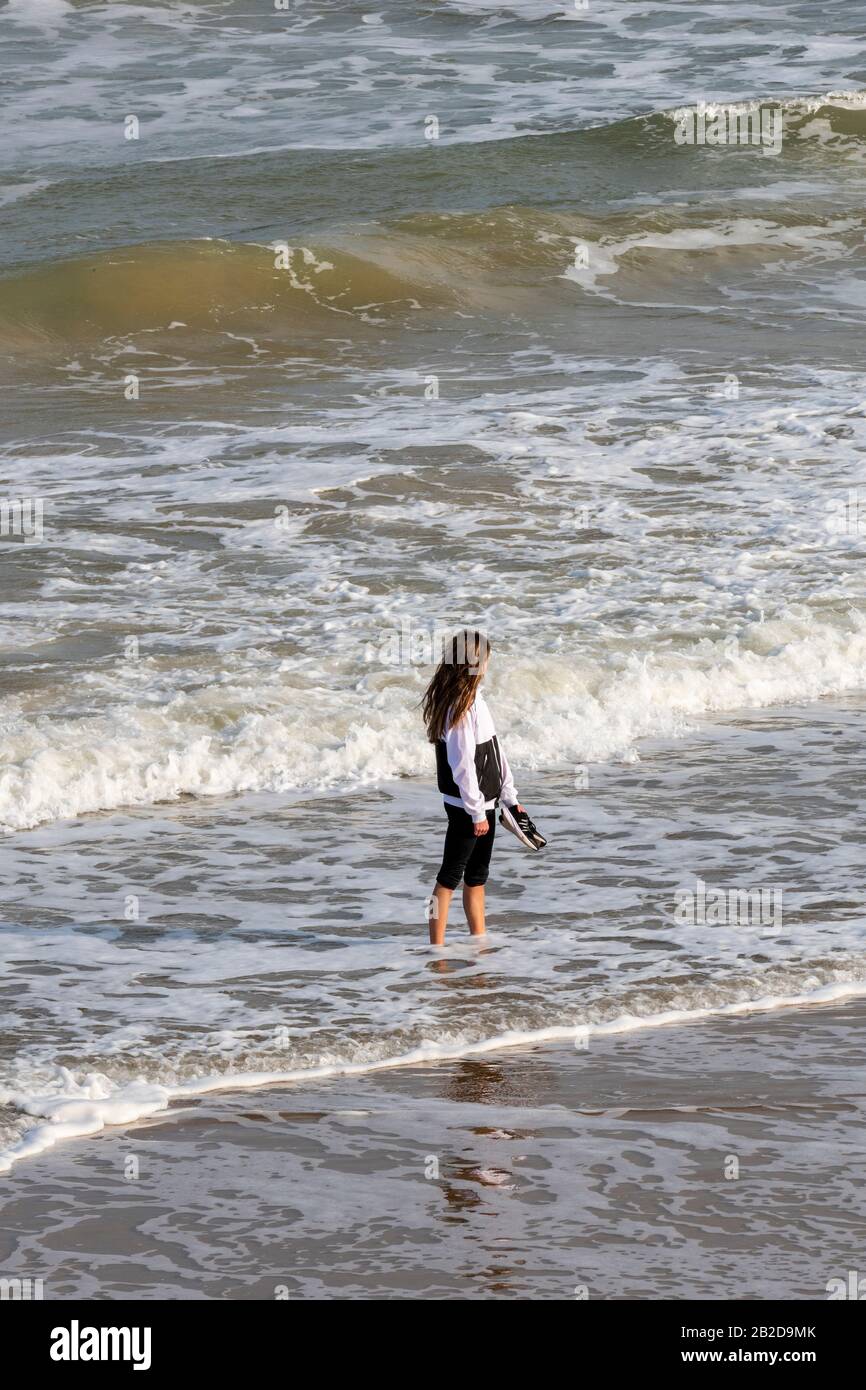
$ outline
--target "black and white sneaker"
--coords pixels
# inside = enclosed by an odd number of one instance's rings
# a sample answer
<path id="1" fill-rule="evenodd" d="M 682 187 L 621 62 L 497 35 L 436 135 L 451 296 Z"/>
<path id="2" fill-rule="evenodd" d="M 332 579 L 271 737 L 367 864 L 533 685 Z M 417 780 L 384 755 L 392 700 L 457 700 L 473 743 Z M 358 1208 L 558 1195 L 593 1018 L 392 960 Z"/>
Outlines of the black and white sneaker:
<path id="1" fill-rule="evenodd" d="M 521 843 L 527 848 L 534 851 L 538 851 L 546 847 L 547 841 L 540 833 L 526 812 L 515 807 L 509 807 L 502 805 L 500 809 L 500 823 L 518 838 Z"/>

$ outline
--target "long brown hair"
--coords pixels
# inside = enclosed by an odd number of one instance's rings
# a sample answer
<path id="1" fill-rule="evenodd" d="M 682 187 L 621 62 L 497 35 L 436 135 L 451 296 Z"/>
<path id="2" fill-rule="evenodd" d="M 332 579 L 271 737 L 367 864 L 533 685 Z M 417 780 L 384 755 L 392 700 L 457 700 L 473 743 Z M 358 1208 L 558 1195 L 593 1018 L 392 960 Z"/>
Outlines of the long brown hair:
<path id="1" fill-rule="evenodd" d="M 429 741 L 434 743 L 443 736 L 448 722 L 455 726 L 471 707 L 484 674 L 490 650 L 490 643 L 485 634 L 476 629 L 462 629 L 445 641 L 441 660 L 427 688 L 422 701 L 422 713 Z"/>

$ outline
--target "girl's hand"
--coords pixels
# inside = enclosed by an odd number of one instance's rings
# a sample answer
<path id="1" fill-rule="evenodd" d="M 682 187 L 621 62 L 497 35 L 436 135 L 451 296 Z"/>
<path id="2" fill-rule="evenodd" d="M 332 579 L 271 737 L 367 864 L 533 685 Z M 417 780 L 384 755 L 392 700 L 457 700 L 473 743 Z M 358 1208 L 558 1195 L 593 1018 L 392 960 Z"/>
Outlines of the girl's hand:
<path id="1" fill-rule="evenodd" d="M 489 824 L 486 818 L 483 822 L 473 822 L 474 834 L 477 837 L 488 833 L 489 829 Z"/>

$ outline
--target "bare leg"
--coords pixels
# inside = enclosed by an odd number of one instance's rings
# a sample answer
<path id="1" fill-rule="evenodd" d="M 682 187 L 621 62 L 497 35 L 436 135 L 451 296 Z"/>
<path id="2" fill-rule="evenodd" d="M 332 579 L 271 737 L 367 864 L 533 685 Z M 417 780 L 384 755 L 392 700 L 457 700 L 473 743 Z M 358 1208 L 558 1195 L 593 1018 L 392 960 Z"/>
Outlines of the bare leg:
<path id="1" fill-rule="evenodd" d="M 471 886 L 464 884 L 463 893 L 463 906 L 472 936 L 483 936 L 485 932 L 485 888 L 483 884 Z"/>
<path id="2" fill-rule="evenodd" d="M 434 887 L 433 893 L 429 901 L 428 916 L 430 941 L 431 945 L 444 945 L 449 910 L 454 891 L 443 886 L 437 882 Z"/>

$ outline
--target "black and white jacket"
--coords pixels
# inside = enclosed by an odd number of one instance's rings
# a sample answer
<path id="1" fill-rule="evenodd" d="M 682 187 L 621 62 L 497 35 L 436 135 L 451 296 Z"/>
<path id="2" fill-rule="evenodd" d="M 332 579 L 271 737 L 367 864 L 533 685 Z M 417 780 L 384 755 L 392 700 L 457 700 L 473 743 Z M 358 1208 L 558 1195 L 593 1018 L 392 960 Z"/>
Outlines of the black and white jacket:
<path id="1" fill-rule="evenodd" d="M 506 756 L 498 742 L 491 713 L 482 694 L 478 691 L 474 703 L 456 726 L 446 725 L 445 735 L 436 742 L 438 787 L 446 804 L 462 807 L 476 823 L 485 820 L 487 810 L 492 809 L 499 799 L 510 807 L 517 803 L 518 797 Z"/>

